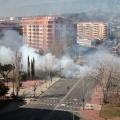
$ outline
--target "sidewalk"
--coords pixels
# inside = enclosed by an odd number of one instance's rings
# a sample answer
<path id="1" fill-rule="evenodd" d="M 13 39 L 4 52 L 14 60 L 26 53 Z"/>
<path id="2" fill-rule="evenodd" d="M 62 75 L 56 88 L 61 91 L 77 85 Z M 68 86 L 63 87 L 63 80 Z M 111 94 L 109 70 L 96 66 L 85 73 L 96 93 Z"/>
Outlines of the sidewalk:
<path id="1" fill-rule="evenodd" d="M 49 82 L 47 79 L 47 82 L 42 82 L 42 83 L 38 81 L 36 83 L 35 97 L 38 97 L 53 85 L 61 78 L 52 78 L 52 82 L 51 79 Z M 34 88 L 35 88 L 33 83 L 33 86 L 28 87 L 26 88 L 20 89 L 19 94 L 19 96 L 21 96 L 25 97 L 30 98 L 34 97 Z"/>
<path id="2" fill-rule="evenodd" d="M 102 95 L 103 96 L 101 87 L 97 86 L 95 90 L 94 89 L 94 94 L 93 95 L 90 103 L 86 103 L 84 109 L 84 111 L 83 109 L 81 113 L 84 118 L 86 118 L 86 120 L 107 120 L 104 118 L 99 118 L 100 111 L 102 106 L 102 97 L 103 99 Z M 109 120 L 111 119 L 106 119 Z"/>
<path id="3" fill-rule="evenodd" d="M 34 89 L 36 86 L 35 95 L 37 98 L 39 96 L 48 89 L 57 82 L 60 78 L 55 77 L 51 79 L 53 80 L 52 81 L 50 80 L 51 81 L 46 80 L 48 81 L 42 80 L 37 80 L 33 81 L 23 82 L 23 84 L 21 88 L 20 87 L 19 96 L 20 96 L 28 98 L 34 97 Z M 7 95 L 7 96 L 11 96 L 10 95 L 13 91 L 12 83 L 8 84 L 10 85 L 10 89 Z M 15 89 L 14 90 L 15 92 Z"/>
<path id="4" fill-rule="evenodd" d="M 19 96 L 21 96 L 25 98 L 25 101 L 20 101 L 22 102 L 17 101 L 13 101 L 3 109 L 1 111 L 0 109 L 0 113 L 3 112 L 11 111 L 20 108 L 18 107 L 23 107 L 29 104 L 30 104 L 31 100 L 34 100 L 34 89 L 33 85 L 34 87 L 35 83 L 36 82 L 36 86 L 35 97 L 38 97 L 53 85 L 58 81 L 61 79 L 59 78 L 55 77 L 57 78 L 52 78 L 52 81 L 43 82 L 43 81 L 41 82 L 40 80 L 29 82 L 26 84 L 25 82 L 22 90 L 20 87 Z M 9 95 L 13 92 L 13 88 L 10 82 L 10 86 L 11 86 L 9 91 L 7 95 L 7 96 L 11 96 Z"/>

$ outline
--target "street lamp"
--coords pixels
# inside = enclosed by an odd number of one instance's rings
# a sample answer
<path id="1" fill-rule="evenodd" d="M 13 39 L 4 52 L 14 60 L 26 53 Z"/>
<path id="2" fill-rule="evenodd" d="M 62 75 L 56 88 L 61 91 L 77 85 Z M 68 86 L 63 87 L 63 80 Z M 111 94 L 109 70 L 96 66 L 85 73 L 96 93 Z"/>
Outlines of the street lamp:
<path id="1" fill-rule="evenodd" d="M 60 79 L 62 76 L 62 70 L 65 68 L 62 68 L 62 59 L 60 62 Z"/>
<path id="2" fill-rule="evenodd" d="M 73 120 L 74 120 L 74 110 L 73 112 L 72 108 L 69 108 L 71 107 L 64 105 L 66 104 L 61 104 L 60 106 L 68 107 L 72 112 L 73 114 Z"/>
<path id="3" fill-rule="evenodd" d="M 84 90 L 85 92 L 84 87 L 84 79 L 83 82 L 83 111 L 84 109 L 84 101 L 85 103 L 84 96 L 85 98 L 84 94 L 85 94 Z"/>
<path id="4" fill-rule="evenodd" d="M 14 71 L 15 67 L 13 70 L 13 97 L 14 95 Z M 13 61 L 13 67 L 14 65 L 14 59 Z M 13 59 L 13 58 L 12 57 L 12 59 Z"/>
<path id="5" fill-rule="evenodd" d="M 52 55 L 49 55 L 49 88 L 50 86 L 50 80 L 51 76 L 50 71 L 50 56 Z"/>

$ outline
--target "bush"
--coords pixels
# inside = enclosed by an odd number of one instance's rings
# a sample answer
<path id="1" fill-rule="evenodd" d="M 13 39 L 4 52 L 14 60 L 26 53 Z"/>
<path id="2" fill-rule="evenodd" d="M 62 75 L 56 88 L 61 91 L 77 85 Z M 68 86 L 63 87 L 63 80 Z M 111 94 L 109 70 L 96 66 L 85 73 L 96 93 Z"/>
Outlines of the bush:
<path id="1" fill-rule="evenodd" d="M 0 81 L 0 97 L 5 95 L 9 90 L 9 87 L 7 85 L 6 87 L 4 83 Z"/>

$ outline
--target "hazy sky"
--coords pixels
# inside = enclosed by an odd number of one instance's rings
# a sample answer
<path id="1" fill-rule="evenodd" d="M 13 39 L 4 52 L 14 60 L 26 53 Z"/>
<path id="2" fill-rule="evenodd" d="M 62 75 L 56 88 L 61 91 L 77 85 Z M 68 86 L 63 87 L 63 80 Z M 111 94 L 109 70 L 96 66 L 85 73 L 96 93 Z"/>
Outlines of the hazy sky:
<path id="1" fill-rule="evenodd" d="M 20 16 L 37 15 L 46 14 L 63 13 L 77 13 L 96 10 L 96 9 L 100 9 L 104 11 L 113 11 L 117 12 L 120 11 L 120 0 L 0 0 L 0 17 L 13 16 Z"/>

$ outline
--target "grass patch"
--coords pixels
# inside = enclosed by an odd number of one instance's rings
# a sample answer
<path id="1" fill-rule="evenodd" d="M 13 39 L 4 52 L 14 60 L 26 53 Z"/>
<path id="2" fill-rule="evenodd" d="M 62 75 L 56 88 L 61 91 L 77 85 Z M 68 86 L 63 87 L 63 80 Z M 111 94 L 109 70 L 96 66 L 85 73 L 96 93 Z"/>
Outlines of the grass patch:
<path id="1" fill-rule="evenodd" d="M 103 118 L 114 118 L 119 116 L 120 110 L 119 111 L 115 110 L 101 110 L 100 117 Z"/>
<path id="2" fill-rule="evenodd" d="M 120 117 L 120 107 L 114 107 L 109 104 L 105 104 L 107 105 L 103 105 L 100 113 L 100 117 L 103 118 L 113 118 Z"/>

